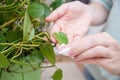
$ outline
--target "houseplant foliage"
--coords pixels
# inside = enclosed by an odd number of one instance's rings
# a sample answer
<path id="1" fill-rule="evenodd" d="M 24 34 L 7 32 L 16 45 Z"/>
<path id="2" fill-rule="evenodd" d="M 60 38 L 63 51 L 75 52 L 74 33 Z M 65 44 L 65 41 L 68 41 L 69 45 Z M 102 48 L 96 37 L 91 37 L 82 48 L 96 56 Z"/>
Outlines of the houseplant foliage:
<path id="1" fill-rule="evenodd" d="M 51 67 L 56 67 L 55 64 L 55 54 L 53 49 L 54 47 L 54 45 L 50 44 L 53 42 L 51 42 L 49 33 L 47 31 L 47 27 L 45 27 L 50 25 L 44 21 L 45 17 L 50 14 L 50 7 L 43 3 L 39 0 L 0 0 L 0 80 L 5 80 L 9 80 L 9 78 L 7 79 L 7 74 L 12 74 L 13 77 L 15 73 L 16 74 L 21 74 L 21 79 L 16 79 L 15 77 L 15 80 L 25 80 L 29 79 L 24 77 L 26 76 L 23 74 L 33 71 L 33 72 L 39 69 L 48 67 L 50 66 L 44 66 L 43 68 L 42 64 L 46 59 L 51 63 Z M 55 80 L 61 80 L 62 78 L 62 72 L 59 68 L 53 75 L 52 78 Z M 30 67 L 30 69 L 26 69 L 26 67 Z M 10 79 L 11 78 L 10 76 L 12 75 L 9 75 Z M 58 35 L 60 34 L 55 34 Z M 64 33 L 63 36 L 65 35 Z"/>

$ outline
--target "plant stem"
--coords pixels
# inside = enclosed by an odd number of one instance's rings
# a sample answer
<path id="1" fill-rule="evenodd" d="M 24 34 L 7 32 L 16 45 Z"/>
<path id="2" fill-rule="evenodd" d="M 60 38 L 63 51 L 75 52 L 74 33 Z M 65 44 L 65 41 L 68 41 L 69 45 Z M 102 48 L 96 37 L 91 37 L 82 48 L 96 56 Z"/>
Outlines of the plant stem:
<path id="1" fill-rule="evenodd" d="M 2 11 L 0 10 L 1 13 L 8 12 L 16 11 L 18 9 L 22 7 L 24 6 L 22 5 L 26 5 L 24 4 L 28 1 L 26 0 L 24 0 L 22 3 L 14 6 L 15 5 L 10 6 L 10 7 L 6 6 L 4 7 L 7 8 L 8 7 L 8 11 L 7 9 L 0 8 L 3 9 Z"/>
<path id="2" fill-rule="evenodd" d="M 24 44 L 16 43 L 18 44 L 10 43 L 0 43 L 0 45 L 5 46 L 14 46 L 18 47 L 16 46 L 23 47 L 39 47 L 39 45 L 34 45 L 28 44 Z"/>
<path id="3" fill-rule="evenodd" d="M 39 45 L 35 45 L 27 44 L 23 44 L 17 43 L 19 44 L 9 43 L 0 43 L 0 45 L 7 46 L 12 46 L 7 49 L 1 52 L 0 53 L 3 54 L 7 53 L 12 50 L 18 47 L 39 47 Z M 21 53 L 20 52 L 20 54 L 21 54 Z"/>
<path id="4" fill-rule="evenodd" d="M 16 55 L 11 58 L 14 59 L 21 55 L 22 54 L 22 50 L 23 50 L 21 46 L 20 51 L 17 55 Z"/>
<path id="5" fill-rule="evenodd" d="M 10 24 L 16 20 L 15 18 L 7 22 L 0 26 L 0 28 L 2 28 Z"/>
<path id="6" fill-rule="evenodd" d="M 3 54 L 7 53 L 15 48 L 14 47 L 14 46 L 11 47 L 1 52 L 0 53 Z M 0 44 L 1 44 L 1 43 L 0 42 Z"/>
<path id="7" fill-rule="evenodd" d="M 0 9 L 7 8 L 11 7 L 11 6 L 15 5 L 16 2 L 13 2 L 12 4 L 5 6 L 0 6 Z"/>
<path id="8" fill-rule="evenodd" d="M 39 68 L 50 68 L 55 66 L 52 65 L 50 66 L 42 66 Z"/>
<path id="9" fill-rule="evenodd" d="M 35 38 L 37 38 L 41 40 L 45 40 L 45 39 L 40 37 L 36 35 Z"/>

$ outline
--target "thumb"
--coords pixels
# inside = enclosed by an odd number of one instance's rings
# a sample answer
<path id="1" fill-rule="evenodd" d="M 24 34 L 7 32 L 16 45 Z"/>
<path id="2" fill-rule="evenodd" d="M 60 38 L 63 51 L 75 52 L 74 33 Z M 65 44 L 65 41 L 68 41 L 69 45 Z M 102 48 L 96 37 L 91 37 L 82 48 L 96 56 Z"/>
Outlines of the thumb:
<path id="1" fill-rule="evenodd" d="M 65 15 L 65 14 L 67 11 L 67 6 L 68 5 L 64 4 L 62 5 L 55 10 L 47 17 L 46 18 L 45 20 L 48 22 L 52 22 L 53 20 L 53 22 Z"/>

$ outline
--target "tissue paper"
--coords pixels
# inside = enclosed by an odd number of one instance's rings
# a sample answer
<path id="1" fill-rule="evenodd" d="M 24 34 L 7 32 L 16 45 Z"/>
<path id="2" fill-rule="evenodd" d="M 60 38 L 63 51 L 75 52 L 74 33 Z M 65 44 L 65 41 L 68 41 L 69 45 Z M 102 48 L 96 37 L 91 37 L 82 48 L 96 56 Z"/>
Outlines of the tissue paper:
<path id="1" fill-rule="evenodd" d="M 68 52 L 70 51 L 71 47 L 69 47 L 64 44 L 63 44 L 59 46 L 58 50 L 58 54 L 62 54 L 63 55 L 68 56 Z"/>

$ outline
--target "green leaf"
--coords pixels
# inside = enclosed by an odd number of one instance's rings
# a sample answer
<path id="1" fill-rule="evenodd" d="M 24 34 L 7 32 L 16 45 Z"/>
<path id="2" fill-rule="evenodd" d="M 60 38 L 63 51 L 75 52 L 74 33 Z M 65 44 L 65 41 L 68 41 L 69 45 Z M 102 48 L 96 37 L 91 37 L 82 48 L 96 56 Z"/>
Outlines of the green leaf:
<path id="1" fill-rule="evenodd" d="M 58 69 L 52 76 L 51 78 L 53 78 L 53 80 L 62 80 L 63 75 L 62 74 L 62 70 L 60 69 Z"/>
<path id="2" fill-rule="evenodd" d="M 34 27 L 33 27 L 30 19 L 28 15 L 28 11 L 26 10 L 24 22 L 23 31 L 23 41 L 27 41 L 32 39 L 35 34 L 35 32 Z"/>
<path id="3" fill-rule="evenodd" d="M 40 0 L 32 0 L 32 2 L 40 2 Z"/>
<path id="4" fill-rule="evenodd" d="M 64 1 L 62 0 L 56 0 L 50 5 L 53 9 L 54 10 L 58 7 L 64 3 Z"/>
<path id="5" fill-rule="evenodd" d="M 50 8 L 46 5 L 44 3 L 43 5 L 45 8 L 44 17 L 47 17 L 51 12 Z"/>
<path id="6" fill-rule="evenodd" d="M 45 7 L 43 6 L 44 5 L 36 2 L 32 2 L 29 7 L 28 10 L 29 15 L 35 18 L 44 16 L 45 11 Z"/>
<path id="7" fill-rule="evenodd" d="M 44 45 L 40 47 L 40 49 L 43 54 L 48 61 L 53 65 L 55 64 L 55 55 L 52 45 L 49 43 L 45 43 Z"/>
<path id="8" fill-rule="evenodd" d="M 0 34 L 0 43 L 5 42 L 6 42 L 6 37 L 2 34 Z"/>
<path id="9" fill-rule="evenodd" d="M 6 34 L 7 42 L 10 42 L 8 43 L 13 42 L 17 40 L 18 40 L 23 37 L 22 32 L 22 31 L 15 29 L 17 30 L 12 30 L 6 33 L 8 34 Z"/>
<path id="10" fill-rule="evenodd" d="M 1 28 L 1 32 L 4 32 L 2 33 L 7 32 L 8 28 Z"/>
<path id="11" fill-rule="evenodd" d="M 49 8 L 47 6 L 45 12 L 45 17 L 47 17 L 51 12 Z"/>
<path id="12" fill-rule="evenodd" d="M 5 0 L 6 4 L 8 5 L 14 2 L 14 0 Z"/>
<path id="13" fill-rule="evenodd" d="M 68 39 L 66 34 L 62 32 L 56 32 L 53 34 L 55 38 L 58 42 L 60 44 L 68 44 Z"/>
<path id="14" fill-rule="evenodd" d="M 26 57 L 27 61 L 28 59 L 30 63 L 39 63 L 43 62 L 44 58 L 40 51 L 41 50 L 35 49 L 30 53 L 32 54 L 30 54 Z"/>
<path id="15" fill-rule="evenodd" d="M 7 68 L 10 64 L 8 60 L 4 55 L 0 53 L 0 68 Z"/>
<path id="16" fill-rule="evenodd" d="M 0 43 L 2 43 L 6 42 L 6 37 L 2 34 L 0 34 Z M 0 45 L 0 52 L 5 46 Z"/>
<path id="17" fill-rule="evenodd" d="M 33 57 L 37 57 L 41 63 L 44 59 L 44 58 L 40 51 L 41 50 L 34 49 L 34 52 L 33 50 L 30 56 Z"/>

